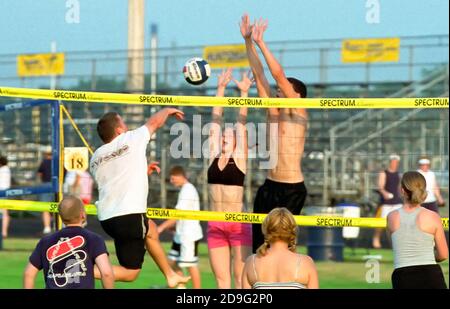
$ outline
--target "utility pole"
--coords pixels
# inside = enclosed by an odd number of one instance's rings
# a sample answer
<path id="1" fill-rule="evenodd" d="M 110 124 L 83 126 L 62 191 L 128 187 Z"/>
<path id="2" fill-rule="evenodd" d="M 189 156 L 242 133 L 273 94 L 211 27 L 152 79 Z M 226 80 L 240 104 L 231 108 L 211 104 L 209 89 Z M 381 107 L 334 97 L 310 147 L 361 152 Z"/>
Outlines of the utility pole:
<path id="1" fill-rule="evenodd" d="M 128 3 L 128 84 L 127 82 L 128 91 L 133 92 L 142 92 L 144 88 L 144 24 L 145 4 L 145 0 L 129 0 Z"/>

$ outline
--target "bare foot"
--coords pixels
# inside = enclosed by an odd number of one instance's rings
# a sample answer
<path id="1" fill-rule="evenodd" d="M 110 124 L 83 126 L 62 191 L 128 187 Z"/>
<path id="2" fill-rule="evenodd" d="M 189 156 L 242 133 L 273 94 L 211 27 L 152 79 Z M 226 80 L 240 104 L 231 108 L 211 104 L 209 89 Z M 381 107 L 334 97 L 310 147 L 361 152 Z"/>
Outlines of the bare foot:
<path id="1" fill-rule="evenodd" d="M 178 273 L 174 273 L 168 277 L 167 278 L 167 283 L 169 288 L 174 288 L 182 284 L 186 284 L 192 278 L 189 276 L 183 276 L 176 274 Z"/>

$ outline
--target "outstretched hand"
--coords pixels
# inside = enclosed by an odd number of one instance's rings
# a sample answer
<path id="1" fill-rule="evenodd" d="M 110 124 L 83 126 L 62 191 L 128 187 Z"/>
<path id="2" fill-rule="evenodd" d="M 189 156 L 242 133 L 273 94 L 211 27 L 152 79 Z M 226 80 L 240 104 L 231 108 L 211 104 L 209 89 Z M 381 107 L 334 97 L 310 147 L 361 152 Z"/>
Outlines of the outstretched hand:
<path id="1" fill-rule="evenodd" d="M 232 79 L 232 68 L 228 68 L 227 70 L 223 69 L 221 74 L 219 74 L 218 79 L 218 88 L 223 87 L 221 88 L 225 88 Z"/>
<path id="2" fill-rule="evenodd" d="M 261 18 L 259 20 L 254 22 L 252 33 L 252 38 L 257 45 L 258 43 L 258 45 L 264 41 L 263 39 L 263 35 L 268 26 L 268 21 Z"/>
<path id="3" fill-rule="evenodd" d="M 250 70 L 246 72 L 243 72 L 241 81 L 239 81 L 234 78 L 232 78 L 233 81 L 242 93 L 243 92 L 248 93 L 249 88 L 250 88 L 255 81 L 255 80 L 251 73 L 251 70 Z"/>
<path id="4" fill-rule="evenodd" d="M 239 25 L 241 33 L 244 39 L 251 39 L 252 33 L 253 25 L 250 24 L 250 19 L 248 15 L 248 14 L 245 13 L 242 17 L 240 22 Z"/>
<path id="5" fill-rule="evenodd" d="M 155 171 L 158 173 L 156 174 L 160 174 L 161 169 L 160 169 L 159 165 L 158 167 L 159 162 L 151 162 L 148 166 L 147 174 L 150 175 Z"/>
<path id="6" fill-rule="evenodd" d="M 174 116 L 179 120 L 183 120 L 184 118 L 184 112 L 178 109 L 174 108 L 167 108 L 168 115 L 170 116 Z"/>
<path id="7" fill-rule="evenodd" d="M 157 231 L 158 235 L 162 233 L 164 230 L 164 228 L 160 225 L 157 226 Z"/>

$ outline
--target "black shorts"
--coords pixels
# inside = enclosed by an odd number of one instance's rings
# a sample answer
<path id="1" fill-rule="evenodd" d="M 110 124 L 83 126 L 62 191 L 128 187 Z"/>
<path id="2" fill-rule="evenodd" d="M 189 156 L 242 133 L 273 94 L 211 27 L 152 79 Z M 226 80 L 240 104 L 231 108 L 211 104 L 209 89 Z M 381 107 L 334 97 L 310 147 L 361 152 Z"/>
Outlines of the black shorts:
<path id="1" fill-rule="evenodd" d="M 296 183 L 281 183 L 266 179 L 265 183 L 258 189 L 255 199 L 253 211 L 255 213 L 268 213 L 273 209 L 277 207 L 284 207 L 291 211 L 295 215 L 299 215 L 305 203 L 307 192 L 304 182 Z M 264 239 L 261 228 L 261 225 L 257 224 L 252 224 L 253 234 L 253 252 L 255 253 L 257 248 L 264 243 Z"/>
<path id="2" fill-rule="evenodd" d="M 395 269 L 392 275 L 392 283 L 393 289 L 447 289 L 443 273 L 440 266 L 436 264 L 431 265 L 424 265 L 404 267 Z"/>
<path id="3" fill-rule="evenodd" d="M 114 239 L 116 254 L 120 265 L 128 269 L 141 269 L 143 263 L 146 250 L 145 247 L 145 239 L 149 228 L 148 225 L 148 220 L 145 214 L 130 214 L 111 218 L 103 221 L 100 221 L 101 225 L 107 234 Z"/>

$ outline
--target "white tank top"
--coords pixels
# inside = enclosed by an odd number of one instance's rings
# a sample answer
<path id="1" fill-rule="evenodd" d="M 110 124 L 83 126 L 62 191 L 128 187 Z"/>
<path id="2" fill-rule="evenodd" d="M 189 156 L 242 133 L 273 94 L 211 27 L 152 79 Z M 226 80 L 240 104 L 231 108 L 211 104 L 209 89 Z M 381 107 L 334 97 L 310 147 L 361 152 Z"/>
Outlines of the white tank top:
<path id="1" fill-rule="evenodd" d="M 419 169 L 418 172 L 422 174 L 424 177 L 426 181 L 426 186 L 427 196 L 424 202 L 422 203 L 431 203 L 436 201 L 436 196 L 435 198 L 434 190 L 436 186 L 436 178 L 435 173 L 431 171 L 425 172 Z"/>

